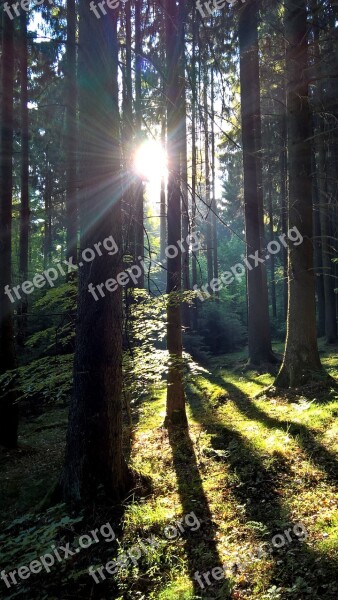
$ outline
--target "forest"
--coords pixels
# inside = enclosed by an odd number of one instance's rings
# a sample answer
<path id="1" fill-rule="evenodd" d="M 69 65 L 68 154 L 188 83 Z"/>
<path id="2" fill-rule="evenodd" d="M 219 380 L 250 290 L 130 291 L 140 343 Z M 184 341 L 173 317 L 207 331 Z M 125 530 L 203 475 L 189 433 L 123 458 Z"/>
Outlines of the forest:
<path id="1" fill-rule="evenodd" d="M 338 0 L 0 0 L 0 598 L 11 600 L 338 600 Z"/>

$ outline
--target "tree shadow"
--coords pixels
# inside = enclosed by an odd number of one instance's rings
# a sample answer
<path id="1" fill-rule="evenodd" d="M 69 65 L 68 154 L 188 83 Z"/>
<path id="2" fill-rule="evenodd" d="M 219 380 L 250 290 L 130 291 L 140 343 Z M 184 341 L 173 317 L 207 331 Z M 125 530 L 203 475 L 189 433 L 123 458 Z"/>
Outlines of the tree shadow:
<path id="1" fill-rule="evenodd" d="M 222 563 L 218 552 L 216 540 L 216 527 L 213 521 L 207 498 L 203 488 L 203 483 L 193 445 L 187 429 L 168 427 L 169 440 L 172 451 L 174 467 L 176 474 L 178 489 L 184 515 L 194 512 L 196 516 L 201 522 L 201 527 L 196 531 L 186 531 L 185 546 L 194 592 L 194 598 L 207 597 L 212 598 L 213 591 L 212 586 L 204 590 L 202 588 L 194 577 L 195 572 L 204 573 L 216 567 L 222 567 Z M 224 591 L 224 598 L 230 597 L 225 589 L 228 585 L 223 579 Z M 201 545 L 204 549 L 201 555 Z"/>
<path id="2" fill-rule="evenodd" d="M 210 378 L 210 383 L 216 383 L 226 389 L 239 411 L 244 415 L 252 420 L 260 422 L 270 429 L 278 429 L 283 430 L 295 438 L 297 437 L 297 442 L 307 455 L 310 460 L 316 463 L 321 470 L 325 472 L 327 479 L 336 485 L 338 482 L 338 464 L 337 457 L 318 441 L 312 431 L 304 425 L 290 421 L 281 420 L 270 416 L 260 408 L 255 405 L 245 393 L 232 383 L 218 378 L 214 380 Z"/>
<path id="3" fill-rule="evenodd" d="M 266 468 L 262 457 L 252 444 L 239 433 L 224 425 L 214 412 L 211 416 L 198 394 L 190 394 L 190 406 L 193 415 L 212 436 L 212 447 L 217 451 L 223 451 L 223 460 L 230 475 L 229 485 L 232 494 L 244 510 L 244 522 L 248 523 L 250 531 L 257 523 L 261 538 L 260 543 L 268 541 L 271 546 L 271 541 L 276 534 L 281 534 L 286 529 L 295 525 L 297 521 L 282 503 L 280 488 L 282 478 L 283 484 L 294 477 L 287 461 L 281 454 L 275 453 L 271 467 Z M 306 542 L 301 542 L 293 535 L 292 544 L 286 544 L 283 548 L 273 550 L 269 581 L 270 586 L 282 586 L 290 589 L 290 598 L 304 599 L 310 597 L 306 587 L 312 587 L 311 600 L 320 600 L 324 597 L 331 600 L 336 600 L 336 594 L 330 596 L 326 588 L 327 581 L 333 583 L 338 575 L 338 565 L 310 548 Z M 243 582 L 244 587 L 250 584 Z"/>

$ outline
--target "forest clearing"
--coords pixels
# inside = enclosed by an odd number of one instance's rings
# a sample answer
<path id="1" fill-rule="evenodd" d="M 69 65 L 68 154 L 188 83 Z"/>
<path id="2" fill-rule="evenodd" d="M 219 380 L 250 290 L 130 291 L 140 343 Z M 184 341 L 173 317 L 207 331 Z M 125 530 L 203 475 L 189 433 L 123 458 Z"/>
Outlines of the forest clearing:
<path id="1" fill-rule="evenodd" d="M 103 0 L 24 0 L 13 4 L 1 0 L 0 69 L 0 598 L 8 600 L 338 600 L 338 178 L 338 5 L 336 0 L 212 0 Z"/>

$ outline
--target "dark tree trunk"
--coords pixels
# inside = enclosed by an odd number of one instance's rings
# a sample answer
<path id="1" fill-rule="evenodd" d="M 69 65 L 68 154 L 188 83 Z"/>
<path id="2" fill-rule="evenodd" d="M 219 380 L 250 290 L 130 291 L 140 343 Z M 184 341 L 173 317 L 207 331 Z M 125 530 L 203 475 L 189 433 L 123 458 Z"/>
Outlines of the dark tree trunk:
<path id="1" fill-rule="evenodd" d="M 286 107 L 282 119 L 282 147 L 280 159 L 280 188 L 281 210 L 281 228 L 283 234 L 287 235 L 287 134 Z M 282 252 L 283 268 L 283 305 L 285 322 L 287 319 L 288 293 L 288 262 L 287 249 L 283 246 Z M 285 90 L 283 90 L 283 98 L 285 98 Z"/>
<path id="2" fill-rule="evenodd" d="M 135 1 L 135 104 L 136 108 L 135 113 L 136 138 L 140 141 L 142 125 L 142 81 L 141 77 L 142 67 L 142 21 L 141 17 L 143 4 L 142 0 Z M 136 183 L 135 190 L 135 217 L 136 221 L 135 230 L 135 235 L 136 257 L 137 261 L 144 259 L 144 192 L 143 183 L 140 178 Z M 141 268 L 142 273 L 138 280 L 138 288 L 144 288 L 144 272 Z"/>
<path id="3" fill-rule="evenodd" d="M 336 174 L 337 157 L 335 160 L 336 140 L 336 131 L 329 133 L 328 123 L 331 115 L 337 113 L 337 107 L 335 90 L 331 80 L 330 66 L 326 62 L 326 58 L 322 55 L 320 45 L 320 33 L 319 12 L 321 8 L 315 0 L 312 7 L 315 67 L 317 77 L 315 98 L 317 111 L 315 122 L 319 135 L 315 136 L 316 144 L 318 169 L 315 184 L 317 184 L 317 207 L 315 225 L 320 235 L 319 245 L 321 249 L 321 257 L 318 256 L 318 245 L 317 232 L 315 232 L 315 258 L 317 265 L 319 262 L 321 269 L 321 277 L 319 281 L 323 286 L 324 298 L 322 305 L 325 309 L 324 324 L 326 339 L 328 343 L 334 343 L 337 339 L 336 304 L 334 289 L 334 272 L 332 259 L 335 255 L 332 251 L 333 241 L 330 218 L 333 207 L 336 203 L 336 187 L 337 183 Z M 327 51 L 334 56 L 333 47 L 329 41 Z M 318 292 L 318 284 L 316 280 Z"/>
<path id="4" fill-rule="evenodd" d="M 3 20 L 2 41 L 1 89 L 2 93 L 1 128 L 0 146 L 1 150 L 0 167 L 0 299 L 0 375 L 17 367 L 16 366 L 12 305 L 8 294 L 4 294 L 7 286 L 11 287 L 11 258 L 12 236 L 12 195 L 13 173 L 13 102 L 14 80 L 14 29 L 13 22 L 6 15 Z M 0 444 L 9 448 L 17 447 L 18 413 L 16 398 L 16 394 L 13 390 L 14 381 L 6 386 L 2 386 L 0 394 Z"/>
<path id="5" fill-rule="evenodd" d="M 180 105 L 181 109 L 180 126 L 180 134 L 181 138 L 180 145 L 180 175 L 181 189 L 182 211 L 182 238 L 183 242 L 182 246 L 184 250 L 182 257 L 182 276 L 183 290 L 187 292 L 190 288 L 190 269 L 189 246 L 186 240 L 189 234 L 190 225 L 189 220 L 189 203 L 188 186 L 187 143 L 187 125 L 186 102 L 185 58 L 185 28 L 186 10 L 184 1 L 181 0 L 179 6 L 179 37 L 180 51 L 179 74 L 179 80 L 181 100 Z M 188 303 L 184 302 L 182 310 L 183 324 L 186 329 L 190 329 L 190 312 Z"/>
<path id="6" fill-rule="evenodd" d="M 332 248 L 333 242 L 333 237 L 331 234 L 330 209 L 329 198 L 325 198 L 321 197 L 320 202 L 320 208 L 319 212 L 320 216 L 322 254 L 323 276 L 324 282 L 325 311 L 325 331 L 326 341 L 329 343 L 335 343 L 337 339 L 336 301 L 334 289 L 334 273 L 332 260 L 333 256 Z"/>
<path id="7" fill-rule="evenodd" d="M 194 3 L 193 8 L 193 30 L 192 53 L 192 72 L 191 76 L 192 84 L 191 115 L 192 123 L 191 127 L 192 135 L 192 170 L 191 189 L 192 219 L 191 228 L 194 235 L 196 232 L 196 216 L 197 208 L 196 203 L 197 199 L 196 195 L 197 187 L 197 157 L 196 134 L 196 120 L 197 98 L 196 50 L 197 30 L 196 8 Z M 192 252 L 192 288 L 197 285 L 197 252 Z M 192 325 L 193 331 L 197 331 L 198 325 L 198 300 L 195 298 L 192 311 Z"/>
<path id="8" fill-rule="evenodd" d="M 28 279 L 29 228 L 30 222 L 29 189 L 29 137 L 28 114 L 28 54 L 27 31 L 27 15 L 23 10 L 20 15 L 20 114 L 21 136 L 21 172 L 20 176 L 21 192 L 20 217 L 20 233 L 19 264 L 20 278 L 23 283 Z M 28 302 L 25 294 L 18 308 L 18 333 L 17 338 L 18 344 L 23 345 L 26 337 Z"/>
<path id="9" fill-rule="evenodd" d="M 314 257 L 315 277 L 317 301 L 317 334 L 319 338 L 325 335 L 325 300 L 323 274 L 322 251 L 322 242 L 319 211 L 319 183 L 316 171 L 316 167 L 315 154 L 312 155 L 313 161 L 312 173 L 316 173 L 313 180 L 313 204 L 314 208 L 313 215 L 314 239 Z"/>
<path id="10" fill-rule="evenodd" d="M 289 222 L 289 229 L 296 227 L 303 237 L 303 241 L 300 245 L 289 244 L 288 272 L 289 288 L 286 348 L 283 363 L 275 382 L 277 387 L 297 387 L 323 375 L 317 345 L 315 299 L 315 288 L 312 237 L 313 233 L 311 163 L 311 144 L 309 140 L 311 132 L 311 120 L 308 97 L 308 83 L 307 72 L 308 64 L 307 19 L 306 0 L 286 0 L 286 35 L 287 47 L 286 58 L 287 92 L 288 151 L 289 177 L 289 200 L 288 204 Z"/>
<path id="11" fill-rule="evenodd" d="M 203 107 L 204 111 L 203 115 L 204 133 L 204 149 L 205 171 L 205 189 L 206 219 L 206 234 L 207 270 L 208 284 L 213 280 L 213 251 L 212 246 L 213 240 L 212 231 L 211 192 L 209 152 L 209 125 L 208 102 L 207 92 L 209 83 L 207 57 L 204 58 L 203 89 Z M 210 293 L 213 294 L 213 291 L 210 287 Z"/>
<path id="12" fill-rule="evenodd" d="M 244 177 L 244 195 L 247 257 L 250 263 L 249 256 L 257 251 L 261 257 L 262 229 L 262 208 L 261 171 L 261 158 L 259 154 L 261 150 L 260 117 L 260 96 L 257 24 L 258 1 L 254 0 L 244 6 L 241 13 L 239 29 L 240 51 L 241 110 Z M 247 275 L 248 297 L 248 329 L 249 363 L 256 366 L 276 362 L 271 345 L 267 296 L 266 273 L 261 263 L 253 269 L 249 269 Z"/>
<path id="13" fill-rule="evenodd" d="M 67 259 L 72 257 L 75 263 L 77 260 L 77 243 L 78 221 L 77 192 L 77 162 L 76 158 L 77 138 L 77 124 L 76 120 L 77 100 L 76 71 L 76 0 L 67 0 L 67 36 L 66 59 L 66 100 L 67 104 L 66 117 L 66 215 L 67 222 L 66 225 L 66 255 Z"/>
<path id="14" fill-rule="evenodd" d="M 212 164 L 211 162 L 212 182 L 212 216 L 211 214 L 212 229 L 213 262 L 213 275 L 215 279 L 218 279 L 218 238 L 217 234 L 216 191 L 215 155 L 215 112 L 214 101 L 215 103 L 214 94 L 214 68 L 212 68 L 211 77 L 211 154 Z M 219 291 L 215 291 L 216 300 L 219 301 Z"/>
<path id="15" fill-rule="evenodd" d="M 277 318 L 276 290 L 275 277 L 275 258 L 272 253 L 270 260 L 270 271 L 271 279 L 270 283 L 271 289 L 271 300 L 272 314 L 273 318 Z M 272 175 L 269 167 L 268 178 L 268 199 L 269 221 L 269 233 L 270 241 L 274 240 L 273 212 L 272 197 Z"/>
<path id="16" fill-rule="evenodd" d="M 180 46 L 179 42 L 178 11 L 175 0 L 166 0 L 166 83 L 168 166 L 169 170 L 168 181 L 168 207 L 167 211 L 168 227 L 168 246 L 171 245 L 178 249 L 177 255 L 167 259 L 167 291 L 168 295 L 167 314 L 167 344 L 169 356 L 166 415 L 166 424 L 171 425 L 181 424 L 186 426 L 187 420 L 185 406 L 185 397 L 183 381 L 181 306 L 180 292 L 181 288 L 181 251 L 177 246 L 177 241 L 181 239 L 181 201 L 179 175 L 180 171 L 180 129 L 181 101 L 179 76 Z"/>
<path id="17" fill-rule="evenodd" d="M 167 229 L 166 194 L 166 186 L 165 175 L 163 174 L 161 178 L 160 205 L 160 260 L 162 263 L 166 262 L 166 257 L 165 253 L 167 238 Z M 162 116 L 161 129 L 161 141 L 163 148 L 165 148 L 166 142 L 165 137 L 166 125 L 166 121 L 164 113 Z M 165 275 L 165 270 L 163 270 L 163 274 Z"/>
<path id="18" fill-rule="evenodd" d="M 111 256 L 103 256 L 90 263 L 85 263 L 79 271 L 79 284 L 74 371 L 74 395 L 71 402 L 62 486 L 65 499 L 75 504 L 94 498 L 101 484 L 111 497 L 118 499 L 125 493 L 129 483 L 129 476 L 122 449 L 122 295 L 120 286 L 112 293 L 105 290 L 105 297 L 97 296 L 98 300 L 87 290 L 90 284 L 95 286 L 117 276 L 121 270 L 121 234 L 119 122 L 117 75 L 118 54 L 117 39 L 117 13 L 113 10 L 111 19 L 94 19 L 86 0 L 80 0 L 79 15 L 78 89 L 79 97 L 79 173 L 80 245 L 81 251 L 103 242 L 106 238 L 113 236 L 119 248 L 119 252 Z"/>
<path id="19" fill-rule="evenodd" d="M 125 43 L 122 52 L 123 63 L 122 68 L 123 89 L 122 116 L 122 143 L 123 165 L 124 178 L 123 185 L 123 228 L 125 235 L 124 245 L 126 254 L 133 257 L 133 264 L 137 262 L 136 238 L 137 234 L 136 208 L 135 204 L 136 194 L 136 183 L 133 170 L 134 132 L 133 103 L 132 74 L 132 56 L 131 52 L 132 44 L 131 11 L 130 1 L 124 4 L 123 13 L 124 11 Z M 131 295 L 127 293 L 127 306 L 133 301 Z M 129 282 L 127 289 L 135 287 L 135 282 Z M 125 268 L 129 266 L 126 261 Z"/>
<path id="20" fill-rule="evenodd" d="M 52 184 L 49 157 L 49 150 L 47 145 L 46 153 L 46 157 L 44 189 L 43 195 L 44 199 L 44 237 L 43 246 L 44 264 L 44 268 L 47 268 L 50 264 L 52 248 L 52 203 L 51 199 L 52 193 Z"/>

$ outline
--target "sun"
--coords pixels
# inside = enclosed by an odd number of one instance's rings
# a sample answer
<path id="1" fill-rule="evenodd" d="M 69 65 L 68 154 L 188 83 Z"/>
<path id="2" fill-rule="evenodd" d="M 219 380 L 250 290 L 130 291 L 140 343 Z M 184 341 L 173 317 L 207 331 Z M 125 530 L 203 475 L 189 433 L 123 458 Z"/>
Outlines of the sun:
<path id="1" fill-rule="evenodd" d="M 160 142 L 153 140 L 147 140 L 138 148 L 135 154 L 134 167 L 137 174 L 146 182 L 153 182 L 158 180 L 166 174 L 167 160 L 165 150 Z"/>

